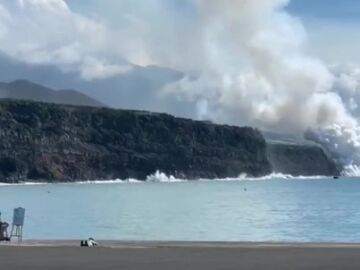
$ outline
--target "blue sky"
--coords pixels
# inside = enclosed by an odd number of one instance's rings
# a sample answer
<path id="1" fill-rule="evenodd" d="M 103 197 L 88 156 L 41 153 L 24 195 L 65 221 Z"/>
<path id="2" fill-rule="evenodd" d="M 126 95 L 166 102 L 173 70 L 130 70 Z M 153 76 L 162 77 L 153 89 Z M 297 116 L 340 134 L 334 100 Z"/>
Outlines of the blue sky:
<path id="1" fill-rule="evenodd" d="M 293 0 L 290 5 L 289 9 L 291 13 L 304 17 L 310 17 L 320 19 L 342 20 L 341 21 L 347 20 L 351 20 L 360 21 L 360 0 Z"/>
<path id="2" fill-rule="evenodd" d="M 79 12 L 86 13 L 93 13 L 97 11 L 100 11 L 111 2 L 113 6 L 114 1 L 110 0 L 87 0 L 85 1 L 81 0 L 79 1 L 68 1 L 68 5 L 73 9 Z M 163 6 L 171 10 L 175 11 L 179 13 L 187 13 L 191 12 L 192 7 L 191 0 L 160 0 Z M 119 0 L 118 5 L 129 6 L 129 3 L 134 6 L 134 2 L 130 0 Z M 138 6 L 147 6 L 140 1 Z M 146 0 L 148 4 L 155 1 L 151 0 Z"/>
<path id="3" fill-rule="evenodd" d="M 360 44 L 360 0 L 293 0 L 288 8 L 289 12 L 300 18 L 303 22 L 308 33 L 310 46 L 314 54 L 331 64 L 338 63 L 360 63 L 360 56 L 358 43 Z"/>
<path id="4" fill-rule="evenodd" d="M 309 40 L 309 46 L 314 53 L 328 62 L 346 62 L 351 61 L 360 62 L 360 57 L 357 44 L 360 44 L 360 0 L 292 0 L 287 9 L 290 13 L 301 19 L 307 29 Z M 116 4 L 116 8 L 109 8 L 109 3 L 115 1 L 109 0 L 80 0 L 76 1 L 67 1 L 71 8 L 79 12 L 101 17 L 106 20 L 114 20 L 118 22 L 119 10 L 126 10 L 126 6 L 134 6 L 133 0 L 119 0 Z M 146 13 L 146 6 L 150 6 L 154 2 L 161 3 L 162 7 L 168 10 L 172 19 L 175 16 L 187 14 L 192 11 L 191 4 L 192 0 L 146 0 L 146 4 L 141 5 L 142 10 Z M 144 3 L 140 0 L 139 3 Z"/>
<path id="5" fill-rule="evenodd" d="M 356 20 L 360 21 L 360 0 L 292 0 L 288 9 L 292 14 L 306 18 L 311 17 L 321 19 L 319 18 L 338 20 Z M 68 4 L 73 8 L 79 11 L 84 12 L 94 12 L 94 7 L 98 7 L 102 5 L 101 3 L 108 0 L 88 0 L 84 1 L 80 0 L 81 1 L 68 1 Z M 163 4 L 181 11 L 188 10 L 190 5 L 191 0 L 164 0 Z"/>

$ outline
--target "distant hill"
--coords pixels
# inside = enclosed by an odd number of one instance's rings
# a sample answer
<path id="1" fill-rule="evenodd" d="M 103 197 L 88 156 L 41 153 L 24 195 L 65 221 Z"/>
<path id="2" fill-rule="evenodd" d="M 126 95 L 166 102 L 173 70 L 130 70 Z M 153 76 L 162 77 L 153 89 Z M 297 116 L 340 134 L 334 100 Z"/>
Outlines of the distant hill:
<path id="1" fill-rule="evenodd" d="M 32 82 L 25 80 L 18 80 L 8 83 L 0 82 L 0 99 L 12 99 L 23 100 L 36 101 L 50 103 L 63 104 L 85 106 L 101 107 L 105 107 L 105 105 L 98 101 L 84 94 L 74 90 L 54 90 Z"/>
<path id="2" fill-rule="evenodd" d="M 26 63 L 10 57 L 0 51 L 0 81 L 8 82 L 16 80 L 21 78 L 42 85 L 55 89 L 73 89 L 97 100 L 102 103 L 114 108 L 144 110 L 158 112 L 165 112 L 174 115 L 188 118 L 192 118 L 197 112 L 196 103 L 190 104 L 188 100 L 179 99 L 177 95 L 163 95 L 161 91 L 167 84 L 180 80 L 184 74 L 175 70 L 158 66 L 145 66 L 147 67 L 135 66 L 131 71 L 108 78 L 93 80 L 83 80 L 79 72 L 72 70 L 63 71 L 54 65 L 43 65 Z"/>

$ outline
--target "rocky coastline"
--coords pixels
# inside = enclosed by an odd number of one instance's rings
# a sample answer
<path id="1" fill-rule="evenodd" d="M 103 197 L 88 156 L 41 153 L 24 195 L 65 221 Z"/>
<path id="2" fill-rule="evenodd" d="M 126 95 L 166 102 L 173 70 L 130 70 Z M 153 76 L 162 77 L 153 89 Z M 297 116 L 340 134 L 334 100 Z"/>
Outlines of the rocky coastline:
<path id="1" fill-rule="evenodd" d="M 267 175 L 274 171 L 282 173 L 290 173 L 296 175 L 336 175 L 341 172 L 332 161 L 319 146 L 307 147 L 282 144 L 268 144 L 259 130 L 248 127 L 236 127 L 178 118 L 165 114 L 137 111 L 43 103 L 30 101 L 0 100 L 0 182 L 15 183 L 26 181 L 41 182 L 67 182 L 134 178 L 141 180 L 158 171 L 180 178 L 193 180 L 201 178 L 213 179 L 217 178 L 236 177 L 243 173 L 255 177 Z"/>

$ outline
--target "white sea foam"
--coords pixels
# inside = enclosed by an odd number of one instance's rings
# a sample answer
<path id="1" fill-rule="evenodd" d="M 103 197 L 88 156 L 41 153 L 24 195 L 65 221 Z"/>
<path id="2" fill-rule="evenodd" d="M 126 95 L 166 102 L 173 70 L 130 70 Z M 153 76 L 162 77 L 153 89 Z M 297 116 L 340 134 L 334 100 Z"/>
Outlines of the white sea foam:
<path id="1" fill-rule="evenodd" d="M 79 181 L 74 183 L 77 184 L 81 184 L 79 185 L 86 184 L 118 184 L 135 183 L 142 183 L 145 181 L 142 181 L 134 179 L 126 179 L 124 180 L 120 179 L 117 179 L 113 180 L 101 180 L 89 181 L 91 180 L 85 181 Z"/>
<path id="2" fill-rule="evenodd" d="M 213 179 L 215 180 L 207 179 L 199 179 L 202 181 L 222 181 L 220 182 L 229 181 L 257 181 L 278 180 L 294 180 L 299 179 L 297 180 L 316 179 L 325 179 L 329 177 L 323 176 L 294 176 L 287 174 L 277 173 L 273 173 L 268 175 L 260 177 L 252 177 L 245 174 L 240 175 L 239 177 L 231 178 Z"/>
<path id="3" fill-rule="evenodd" d="M 329 179 L 329 177 L 323 176 L 294 176 L 286 174 L 278 173 L 273 173 L 266 176 L 260 177 L 252 177 L 245 174 L 242 174 L 237 177 L 230 178 L 226 178 L 208 179 L 202 178 L 195 180 L 189 180 L 177 178 L 171 175 L 168 175 L 158 170 L 155 174 L 149 175 L 145 181 L 131 178 L 127 179 L 104 180 L 88 181 L 80 181 L 72 183 L 56 183 L 63 185 L 71 184 L 86 185 L 95 185 L 118 184 L 134 184 L 157 183 L 186 183 L 195 181 L 204 182 L 225 182 L 248 181 L 258 181 L 281 180 L 304 180 L 325 179 Z M 0 183 L 0 187 L 13 186 L 40 185 L 52 185 L 52 183 L 44 183 L 27 182 L 23 183 L 13 184 L 4 183 Z M 354 177 L 360 174 L 357 167 L 348 168 L 349 173 L 349 177 Z"/>
<path id="4" fill-rule="evenodd" d="M 360 169 L 359 165 L 352 164 L 347 166 L 344 169 L 343 174 L 348 177 L 359 177 L 360 175 Z"/>
<path id="5" fill-rule="evenodd" d="M 294 176 L 286 174 L 278 173 L 273 173 L 266 176 L 260 177 L 251 177 L 245 174 L 242 174 L 237 177 L 229 178 L 225 178 L 209 179 L 201 178 L 194 181 L 209 182 L 224 182 L 229 181 L 227 182 L 236 181 L 254 181 L 277 180 L 294 180 L 299 179 L 303 180 L 310 179 L 325 179 L 329 177 L 323 176 Z M 170 176 L 158 171 L 155 174 L 151 175 L 147 178 L 146 182 L 171 183 L 188 182 L 193 180 L 180 179 L 170 175 Z"/>
<path id="6" fill-rule="evenodd" d="M 158 171 L 157 172 L 147 177 L 146 182 L 158 182 L 162 183 L 177 182 L 184 182 L 187 180 L 177 178 L 171 175 L 169 176 L 162 172 Z"/>
<path id="7" fill-rule="evenodd" d="M 34 186 L 47 185 L 48 183 L 31 182 L 13 183 L 1 183 L 0 181 L 0 187 L 3 186 Z"/>

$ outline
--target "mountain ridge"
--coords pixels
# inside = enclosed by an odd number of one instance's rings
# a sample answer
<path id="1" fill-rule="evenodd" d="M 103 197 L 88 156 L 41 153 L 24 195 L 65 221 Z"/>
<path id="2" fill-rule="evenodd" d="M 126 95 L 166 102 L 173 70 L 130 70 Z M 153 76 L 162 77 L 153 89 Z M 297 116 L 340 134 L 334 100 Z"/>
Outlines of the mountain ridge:
<path id="1" fill-rule="evenodd" d="M 0 98 L 5 99 L 26 100 L 59 104 L 85 106 L 101 107 L 105 107 L 106 105 L 78 91 L 72 89 L 56 90 L 44 86 L 27 80 L 22 79 L 18 79 L 10 82 L 0 82 Z"/>

